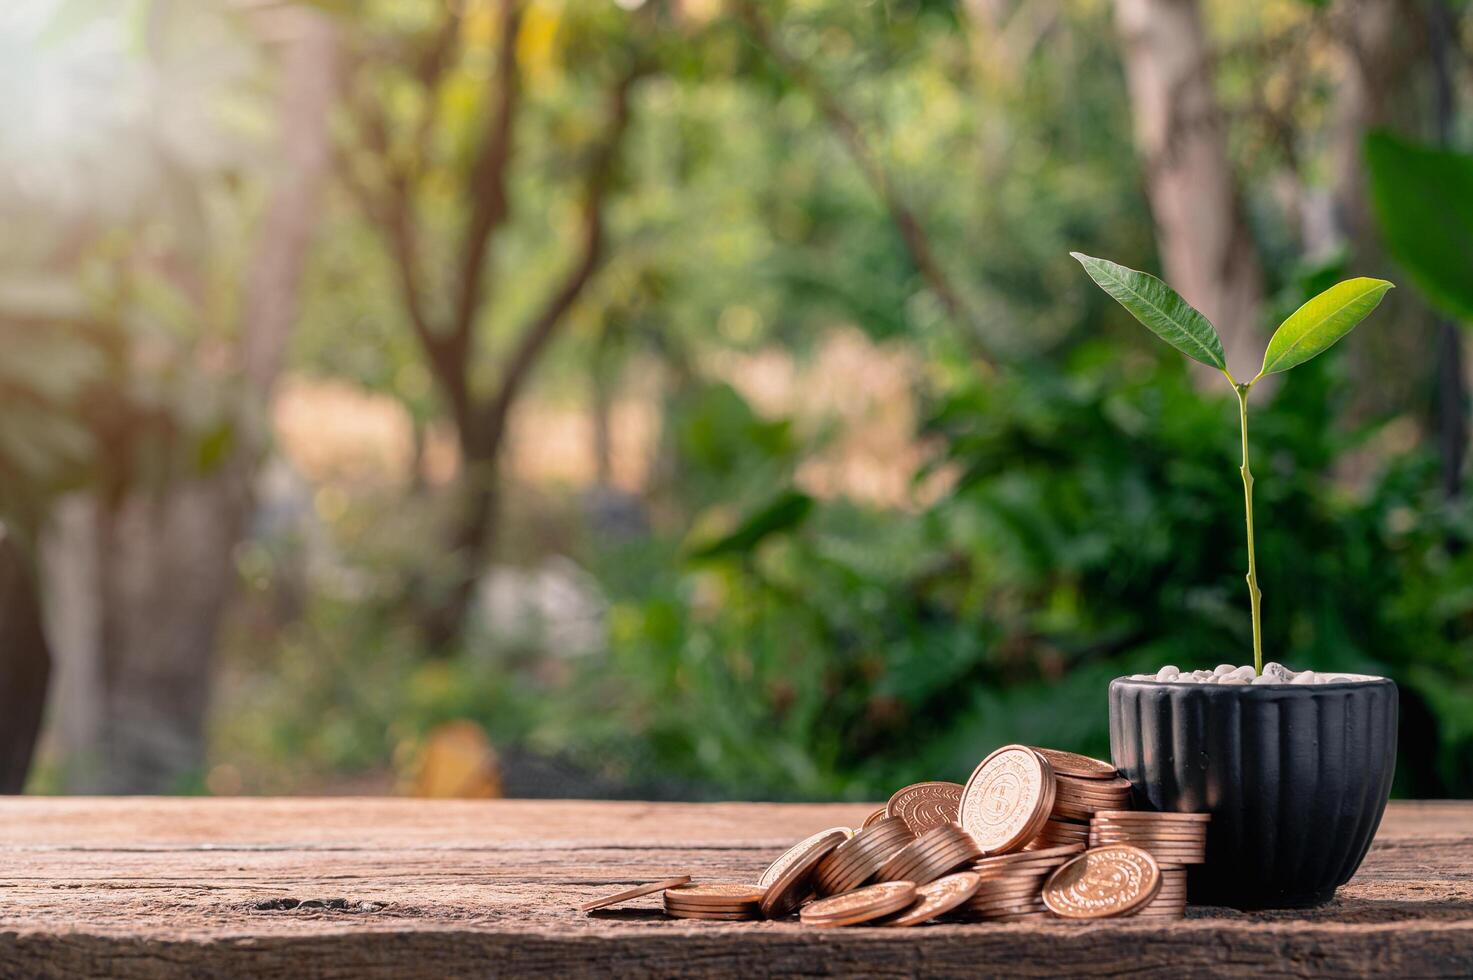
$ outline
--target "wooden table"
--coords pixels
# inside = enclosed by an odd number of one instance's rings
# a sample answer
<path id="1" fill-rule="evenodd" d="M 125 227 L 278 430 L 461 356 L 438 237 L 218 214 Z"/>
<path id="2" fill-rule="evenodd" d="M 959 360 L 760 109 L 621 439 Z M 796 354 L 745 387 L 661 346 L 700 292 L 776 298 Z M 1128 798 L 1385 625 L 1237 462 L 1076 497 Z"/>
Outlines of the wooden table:
<path id="1" fill-rule="evenodd" d="M 1133 923 L 1014 925 L 956 924 L 907 929 L 811 930 L 792 923 L 700 923 L 665 920 L 654 897 L 588 917 L 571 907 L 632 883 L 684 872 L 700 878 L 752 881 L 783 846 L 819 827 L 857 824 L 871 808 L 863 805 L 686 804 L 520 801 L 11 798 L 0 802 L 5 852 L 0 886 L 0 977 L 435 977 L 544 974 L 734 976 L 855 973 L 871 976 L 1058 976 L 1248 974 L 1255 976 L 1473 976 L 1473 803 L 1393 803 L 1366 864 L 1333 904 L 1311 912 L 1253 914 L 1195 908 L 1187 921 L 1157 927 Z"/>

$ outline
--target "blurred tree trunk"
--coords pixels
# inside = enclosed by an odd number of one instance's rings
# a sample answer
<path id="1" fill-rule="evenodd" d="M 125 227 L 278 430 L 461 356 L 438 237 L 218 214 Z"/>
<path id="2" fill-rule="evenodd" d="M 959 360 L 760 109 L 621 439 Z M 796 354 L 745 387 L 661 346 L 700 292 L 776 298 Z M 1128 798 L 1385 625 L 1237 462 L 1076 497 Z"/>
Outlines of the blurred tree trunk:
<path id="1" fill-rule="evenodd" d="M 489 388 L 477 384 L 478 325 L 495 292 L 496 278 L 490 251 L 511 217 L 510 183 L 517 125 L 524 103 L 517 47 L 524 0 L 499 0 L 496 11 L 494 63 L 485 74 L 483 128 L 461 180 L 464 219 L 448 282 L 437 281 L 437 270 L 425 267 L 416 197 L 420 182 L 430 179 L 427 157 L 440 124 L 438 89 L 462 56 L 462 10 L 450 4 L 412 62 L 415 78 L 425 97 L 409 152 L 395 152 L 396 129 L 372 83 L 383 50 L 370 47 L 356 59 L 357 78 L 350 95 L 356 143 L 342 147 L 340 175 L 385 243 L 394 265 L 404 312 L 454 424 L 462 465 L 453 496 L 446 546 L 450 565 L 448 578 L 417 596 L 421 630 L 432 655 L 448 655 L 463 635 L 478 579 L 494 549 L 499 530 L 500 461 L 512 412 L 543 355 L 560 332 L 605 258 L 605 207 L 631 115 L 631 92 L 648 67 L 639 51 L 632 54 L 608 90 L 601 134 L 592 144 L 579 191 L 578 225 L 567 268 L 533 315 L 521 325 Z M 371 166 L 359 167 L 353 151 L 360 150 Z"/>
<path id="2" fill-rule="evenodd" d="M 1235 351 L 1242 360 L 1235 367 L 1243 370 L 1258 353 L 1256 341 L 1263 298 L 1262 272 L 1243 209 L 1228 150 L 1225 124 L 1214 88 L 1212 57 L 1196 0 L 1116 0 L 1115 8 L 1134 119 L 1135 139 L 1142 161 L 1165 276 L 1187 300 L 1202 311 L 1218 328 L 1232 363 Z"/>
<path id="3" fill-rule="evenodd" d="M 1469 433 L 1468 417 L 1469 397 L 1462 333 L 1457 323 L 1440 315 L 1437 319 L 1438 336 L 1436 362 L 1438 389 L 1436 415 L 1444 494 L 1449 500 L 1461 496 Z M 1457 44 L 1457 30 L 1452 10 L 1444 0 L 1431 0 L 1427 9 L 1428 45 L 1433 74 L 1434 126 L 1437 145 L 1447 147 L 1451 141 L 1456 109 L 1456 101 L 1452 60 Z"/>
<path id="4" fill-rule="evenodd" d="M 23 790 L 35 749 L 47 693 L 51 656 L 43 626 L 42 611 L 34 571 L 25 551 L 4 524 L 0 524 L 0 793 L 13 794 Z"/>
<path id="5" fill-rule="evenodd" d="M 127 486 L 95 505 L 95 563 L 98 598 L 96 649 L 100 660 L 100 712 L 93 769 L 79 789 L 115 793 L 175 792 L 202 770 L 205 754 L 205 728 L 218 630 L 235 582 L 234 552 L 254 508 L 252 486 L 263 441 L 260 407 L 269 399 L 298 310 L 300 281 L 331 157 L 327 116 L 335 94 L 335 34 L 325 17 L 291 10 L 272 23 L 282 33 L 280 172 L 274 177 L 247 274 L 239 351 L 249 400 L 237 419 L 237 451 L 212 474 L 159 487 Z"/>

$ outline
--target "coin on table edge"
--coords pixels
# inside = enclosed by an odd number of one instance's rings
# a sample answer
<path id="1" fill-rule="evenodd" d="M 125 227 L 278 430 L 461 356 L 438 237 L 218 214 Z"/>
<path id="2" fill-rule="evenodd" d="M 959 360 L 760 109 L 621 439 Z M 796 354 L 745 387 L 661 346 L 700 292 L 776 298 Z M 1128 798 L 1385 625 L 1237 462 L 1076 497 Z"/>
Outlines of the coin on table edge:
<path id="1" fill-rule="evenodd" d="M 734 906 L 760 903 L 763 896 L 763 890 L 750 885 L 731 882 L 707 882 L 677 886 L 666 890 L 665 901 L 683 906 Z"/>
<path id="2" fill-rule="evenodd" d="M 1138 810 L 1113 810 L 1097 812 L 1096 817 L 1108 820 L 1139 821 L 1160 821 L 1164 822 L 1177 821 L 1196 823 L 1209 823 L 1212 817 L 1208 813 Z"/>
<path id="3" fill-rule="evenodd" d="M 800 913 L 800 919 L 805 924 L 823 927 L 857 924 L 903 909 L 915 901 L 916 888 L 911 882 L 888 882 L 868 886 L 857 890 L 819 900 L 804 907 Z"/>
<path id="4" fill-rule="evenodd" d="M 642 884 L 613 895 L 591 901 L 578 906 L 579 911 L 588 912 L 671 888 L 680 885 L 689 883 L 691 879 L 689 875 L 681 875 L 660 881 Z"/>
<path id="5" fill-rule="evenodd" d="M 1109 845 L 1088 851 L 1057 869 L 1045 883 L 1042 894 L 1045 905 L 1056 914 L 1066 918 L 1091 919 L 1128 915 L 1153 899 L 1161 883 L 1159 867 L 1150 853 L 1130 845 Z"/>
<path id="6" fill-rule="evenodd" d="M 932 781 L 913 784 L 900 789 L 891 797 L 886 806 L 886 813 L 892 817 L 900 817 L 917 837 L 940 824 L 956 822 L 958 818 L 958 809 L 963 788 L 960 784 L 941 781 Z"/>
<path id="7" fill-rule="evenodd" d="M 1021 846 L 1033 837 L 1052 809 L 1055 792 L 1052 769 L 1044 757 L 1025 746 L 1013 744 L 1001 747 L 988 755 L 976 768 L 964 788 L 958 812 L 959 821 L 964 829 L 974 837 L 985 853 L 1004 853 Z"/>
<path id="8" fill-rule="evenodd" d="M 835 835 L 835 843 L 825 851 L 831 850 L 850 837 L 849 828 L 833 827 L 815 833 L 790 847 L 767 867 L 757 881 L 758 888 L 767 888 L 787 869 L 788 865 L 802 857 L 807 856 L 811 848 L 819 842 L 828 840 Z"/>
<path id="9" fill-rule="evenodd" d="M 881 807 L 868 815 L 863 822 L 860 829 L 862 830 L 867 829 L 875 823 L 886 818 L 891 815 L 887 811 L 887 807 Z"/>
<path id="10" fill-rule="evenodd" d="M 1117 767 L 1105 761 L 1077 753 L 1060 750 L 1035 747 L 1029 747 L 1035 752 L 1042 756 L 1058 774 L 1085 779 L 1107 779 L 1117 777 L 1119 773 Z"/>
<path id="11" fill-rule="evenodd" d="M 791 850 L 783 855 L 776 864 L 786 862 L 779 872 L 767 885 L 760 906 L 763 915 L 768 918 L 777 918 L 788 914 L 797 908 L 803 896 L 801 892 L 818 863 L 846 838 L 835 829 L 809 838 L 798 846 L 807 845 L 807 850 L 795 853 Z"/>
<path id="12" fill-rule="evenodd" d="M 960 872 L 939 878 L 916 887 L 916 902 L 880 924 L 889 927 L 904 927 L 917 925 L 953 910 L 965 902 L 976 889 L 979 879 L 972 872 Z"/>

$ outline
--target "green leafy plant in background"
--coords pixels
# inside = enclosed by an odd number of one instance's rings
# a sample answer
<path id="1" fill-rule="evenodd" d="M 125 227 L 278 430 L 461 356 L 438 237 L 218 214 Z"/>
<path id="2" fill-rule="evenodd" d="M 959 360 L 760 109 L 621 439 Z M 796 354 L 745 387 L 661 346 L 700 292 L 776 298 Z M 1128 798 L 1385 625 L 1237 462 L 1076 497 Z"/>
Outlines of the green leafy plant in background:
<path id="1" fill-rule="evenodd" d="M 1241 474 L 1244 490 L 1248 564 L 1247 577 L 1252 621 L 1255 673 L 1262 673 L 1261 591 L 1258 585 L 1253 517 L 1253 479 L 1249 456 L 1247 402 L 1252 387 L 1264 377 L 1290 369 L 1313 358 L 1337 342 L 1374 310 L 1393 283 L 1384 280 L 1360 277 L 1340 282 L 1306 302 L 1279 326 L 1271 338 L 1258 374 L 1246 382 L 1237 382 L 1227 365 L 1221 340 L 1211 322 L 1159 278 L 1098 258 L 1071 252 L 1095 282 L 1155 334 L 1185 355 L 1222 372 L 1238 397 L 1242 446 Z"/>
<path id="2" fill-rule="evenodd" d="M 1365 145 L 1371 202 L 1386 246 L 1433 305 L 1459 320 L 1473 323 L 1473 155 L 1412 143 L 1382 131 L 1368 135 Z"/>

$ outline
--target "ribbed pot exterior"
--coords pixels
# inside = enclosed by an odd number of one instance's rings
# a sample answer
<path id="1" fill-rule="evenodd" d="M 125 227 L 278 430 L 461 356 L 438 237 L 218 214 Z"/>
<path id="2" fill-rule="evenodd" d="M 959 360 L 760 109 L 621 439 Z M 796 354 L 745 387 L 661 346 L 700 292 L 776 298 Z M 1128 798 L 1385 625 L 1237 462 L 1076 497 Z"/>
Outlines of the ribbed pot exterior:
<path id="1" fill-rule="evenodd" d="M 1137 807 L 1147 810 L 1209 812 L 1206 864 L 1189 869 L 1189 895 L 1191 902 L 1249 909 L 1301 907 L 1323 903 L 1356 872 L 1375 834 L 1391 790 L 1397 747 L 1398 694 L 1394 682 L 1381 678 L 1355 682 L 1297 685 L 1216 685 L 1120 679 L 1110 683 L 1111 748 L 1115 764 L 1134 785 Z"/>

